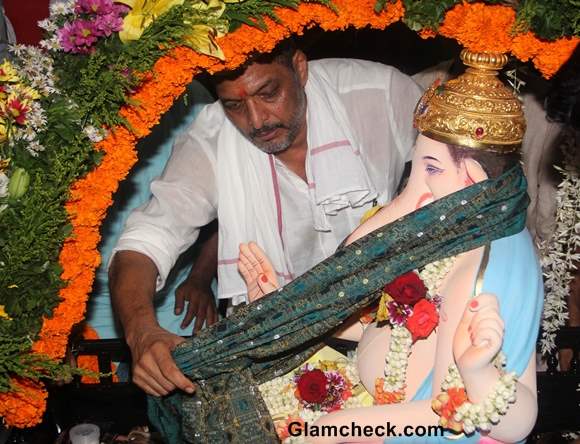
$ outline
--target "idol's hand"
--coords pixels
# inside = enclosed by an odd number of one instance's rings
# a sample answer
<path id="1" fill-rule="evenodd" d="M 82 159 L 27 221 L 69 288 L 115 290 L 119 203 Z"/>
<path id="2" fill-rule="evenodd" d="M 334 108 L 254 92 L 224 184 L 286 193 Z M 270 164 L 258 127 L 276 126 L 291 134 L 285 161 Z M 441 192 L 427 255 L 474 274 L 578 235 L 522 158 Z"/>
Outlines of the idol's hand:
<path id="1" fill-rule="evenodd" d="M 247 244 L 240 244 L 240 252 L 238 262 L 238 268 L 247 286 L 249 302 L 252 302 L 277 289 L 279 285 L 274 268 L 263 250 L 254 242 L 251 242 Z"/>
<path id="2" fill-rule="evenodd" d="M 500 315 L 498 301 L 495 295 L 482 293 L 469 302 L 460 321 L 453 340 L 453 356 L 461 374 L 468 373 L 472 374 L 490 365 L 501 348 L 504 335 L 504 323 Z"/>

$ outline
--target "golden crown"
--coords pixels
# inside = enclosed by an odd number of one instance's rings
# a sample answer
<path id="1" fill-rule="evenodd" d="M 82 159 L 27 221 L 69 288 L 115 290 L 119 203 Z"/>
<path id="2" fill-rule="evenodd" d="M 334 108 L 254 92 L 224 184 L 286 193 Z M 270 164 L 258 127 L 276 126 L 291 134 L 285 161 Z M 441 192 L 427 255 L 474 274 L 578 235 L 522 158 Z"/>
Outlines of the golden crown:
<path id="1" fill-rule="evenodd" d="M 416 106 L 414 122 L 417 129 L 424 135 L 440 142 L 503 153 L 517 151 L 521 145 L 526 126 L 522 106 L 516 95 L 498 79 L 498 72 L 507 62 L 507 55 L 495 53 L 473 53 L 467 50 L 462 50 L 461 55 L 462 62 L 469 67 L 464 74 L 443 84 L 436 81 L 425 93 Z"/>

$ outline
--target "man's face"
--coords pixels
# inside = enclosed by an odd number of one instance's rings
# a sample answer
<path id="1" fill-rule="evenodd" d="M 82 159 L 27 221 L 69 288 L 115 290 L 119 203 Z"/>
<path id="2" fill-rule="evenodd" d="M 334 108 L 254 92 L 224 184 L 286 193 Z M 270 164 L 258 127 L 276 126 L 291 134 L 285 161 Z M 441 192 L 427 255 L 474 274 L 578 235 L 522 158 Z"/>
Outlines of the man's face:
<path id="1" fill-rule="evenodd" d="M 265 153 L 272 154 L 280 153 L 290 147 L 301 132 L 305 131 L 306 97 L 304 91 L 307 75 L 307 66 L 305 56 L 298 51 L 293 60 L 293 69 L 278 62 L 267 64 L 261 64 L 255 63 L 249 66 L 243 74 L 234 80 L 225 80 L 219 83 L 216 90 L 227 116 L 246 138 Z"/>

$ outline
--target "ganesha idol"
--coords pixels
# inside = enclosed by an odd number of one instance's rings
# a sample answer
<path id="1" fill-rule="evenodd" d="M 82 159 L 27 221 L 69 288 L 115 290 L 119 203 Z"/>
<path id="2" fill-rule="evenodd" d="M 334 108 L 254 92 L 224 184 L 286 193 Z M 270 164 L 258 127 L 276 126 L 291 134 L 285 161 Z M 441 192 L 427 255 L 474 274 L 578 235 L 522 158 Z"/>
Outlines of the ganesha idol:
<path id="1" fill-rule="evenodd" d="M 438 260 L 386 283 L 377 308 L 345 324 L 337 336 L 359 342 L 355 362 L 326 347 L 293 372 L 260 386 L 281 437 L 288 442 L 332 443 L 373 442 L 446 442 L 451 439 L 463 442 L 522 442 L 533 428 L 537 414 L 535 367 L 535 347 L 543 300 L 543 287 L 539 263 L 528 230 L 497 237 L 480 247 Z M 347 240 L 347 244 L 447 196 L 477 188 L 477 222 L 492 228 L 500 218 L 509 225 L 511 209 L 525 198 L 525 185 L 518 154 L 526 127 L 519 99 L 496 76 L 508 59 L 502 54 L 476 54 L 463 50 L 461 58 L 468 67 L 465 74 L 444 84 L 435 84 L 423 95 L 415 111 L 415 125 L 419 132 L 407 186 L 397 198 L 366 220 Z M 276 278 L 260 248 L 256 244 L 241 245 L 240 269 L 249 286 L 252 300 L 277 288 Z M 438 223 L 445 224 L 451 215 L 460 216 L 464 206 L 474 203 L 465 199 L 438 215 Z M 429 234 L 418 231 L 415 238 L 428 244 Z M 457 229 L 450 223 L 445 230 Z"/>

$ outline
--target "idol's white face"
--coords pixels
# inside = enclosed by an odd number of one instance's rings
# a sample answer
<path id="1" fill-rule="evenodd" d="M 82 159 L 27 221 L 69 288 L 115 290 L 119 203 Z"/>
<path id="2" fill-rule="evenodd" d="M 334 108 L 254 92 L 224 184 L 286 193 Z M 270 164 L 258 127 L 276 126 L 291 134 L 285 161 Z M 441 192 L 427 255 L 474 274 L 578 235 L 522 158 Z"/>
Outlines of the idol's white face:
<path id="1" fill-rule="evenodd" d="M 465 161 L 460 161 L 458 165 L 452 157 L 446 144 L 434 140 L 420 134 L 417 139 L 413 161 L 414 165 L 418 165 L 434 200 L 439 199 L 460 190 L 474 183 L 474 181 L 470 178 L 467 170 Z"/>

